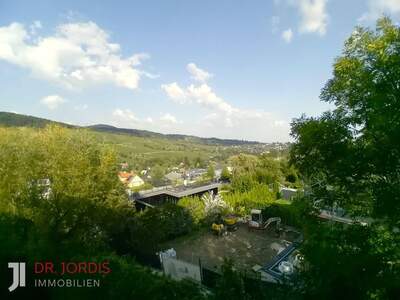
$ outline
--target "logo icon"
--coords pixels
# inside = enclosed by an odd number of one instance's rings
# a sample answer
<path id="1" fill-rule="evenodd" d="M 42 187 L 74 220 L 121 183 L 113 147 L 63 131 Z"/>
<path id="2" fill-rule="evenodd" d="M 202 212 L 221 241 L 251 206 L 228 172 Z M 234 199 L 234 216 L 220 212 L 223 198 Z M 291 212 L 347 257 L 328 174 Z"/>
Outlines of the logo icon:
<path id="1" fill-rule="evenodd" d="M 14 291 L 18 286 L 23 287 L 25 287 L 25 270 L 26 264 L 23 262 L 17 263 L 19 262 L 9 262 L 8 264 L 8 268 L 13 269 L 13 281 L 12 285 L 8 288 L 10 292 Z"/>

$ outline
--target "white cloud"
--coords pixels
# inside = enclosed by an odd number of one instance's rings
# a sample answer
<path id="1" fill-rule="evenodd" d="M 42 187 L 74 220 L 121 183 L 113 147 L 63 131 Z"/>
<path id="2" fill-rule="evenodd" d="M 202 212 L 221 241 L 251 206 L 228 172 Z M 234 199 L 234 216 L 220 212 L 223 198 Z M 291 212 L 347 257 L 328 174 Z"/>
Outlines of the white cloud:
<path id="1" fill-rule="evenodd" d="M 281 36 L 283 40 L 287 43 L 290 43 L 292 40 L 293 36 L 293 32 L 291 28 L 288 29 L 282 32 Z"/>
<path id="2" fill-rule="evenodd" d="M 391 15 L 395 17 L 400 17 L 400 0 L 369 0 L 368 3 L 368 11 L 361 16 L 359 20 L 360 21 L 373 21 L 385 14 Z"/>
<path id="3" fill-rule="evenodd" d="M 122 121 L 134 122 L 138 121 L 138 120 L 134 114 L 130 109 L 122 109 L 118 108 L 113 111 L 113 116 Z"/>
<path id="4" fill-rule="evenodd" d="M 178 122 L 175 116 L 172 115 L 168 113 L 165 114 L 160 117 L 160 120 L 168 123 L 177 124 Z"/>
<path id="5" fill-rule="evenodd" d="M 141 53 L 124 58 L 122 57 L 119 44 L 111 43 L 109 34 L 93 22 L 79 23 L 66 23 L 57 27 L 54 34 L 46 37 L 36 36 L 36 29 L 41 28 L 41 23 L 37 21 L 32 25 L 29 34 L 24 25 L 17 23 L 13 23 L 8 26 L 0 27 L 0 59 L 30 70 L 35 77 L 59 83 L 70 88 L 80 88 L 90 85 L 107 83 L 134 90 L 138 87 L 140 79 L 144 72 L 137 68 L 143 60 L 148 58 L 149 54 Z"/>
<path id="6" fill-rule="evenodd" d="M 41 99 L 40 102 L 44 105 L 48 107 L 48 109 L 53 110 L 57 109 L 60 105 L 66 102 L 66 100 L 60 96 L 58 95 L 50 95 Z"/>
<path id="7" fill-rule="evenodd" d="M 129 58 L 130 62 L 131 62 L 132 66 L 137 66 L 142 64 L 142 61 L 150 58 L 150 55 L 146 53 L 137 53 L 139 54 L 135 54 Z"/>
<path id="8" fill-rule="evenodd" d="M 325 35 L 328 21 L 328 15 L 326 11 L 326 5 L 328 0 L 297 0 L 293 1 L 294 5 L 298 8 L 301 18 L 300 26 L 299 31 L 302 33 L 317 33 L 321 35 Z"/>
<path id="9" fill-rule="evenodd" d="M 212 74 L 204 70 L 199 68 L 193 63 L 189 63 L 187 66 L 187 71 L 191 74 L 191 78 L 196 81 L 203 82 L 205 82 L 213 76 Z"/>
<path id="10" fill-rule="evenodd" d="M 231 138 L 240 138 L 256 140 L 288 140 L 289 126 L 288 122 L 281 120 L 270 113 L 262 110 L 252 109 L 244 109 L 236 107 L 232 105 L 221 97 L 217 95 L 209 85 L 205 83 L 192 84 L 186 87 L 181 87 L 178 83 L 165 84 L 163 89 L 172 101 L 182 104 L 196 104 L 210 113 L 203 115 L 202 120 L 197 126 L 193 125 L 189 128 L 194 131 L 193 133 L 205 136 L 215 135 Z M 174 87 L 172 90 L 165 87 Z M 176 100 L 179 95 L 179 101 Z"/>
<path id="11" fill-rule="evenodd" d="M 128 128 L 142 129 L 149 130 L 157 132 L 163 132 L 174 133 L 181 132 L 183 122 L 178 120 L 173 114 L 167 113 L 162 114 L 158 117 L 150 117 L 140 118 L 135 115 L 130 109 L 126 109 L 116 108 L 112 114 L 112 118 L 109 123 L 119 127 Z"/>
<path id="12" fill-rule="evenodd" d="M 180 103 L 186 103 L 188 100 L 186 96 L 185 91 L 175 82 L 168 84 L 162 84 L 161 87 L 165 92 L 168 96 L 170 98 L 175 102 Z"/>
<path id="13" fill-rule="evenodd" d="M 228 115 L 232 114 L 235 109 L 228 103 L 224 100 L 216 95 L 212 90 L 211 87 L 206 84 L 203 84 L 196 86 L 193 84 L 187 87 L 187 93 L 189 97 L 199 104 L 207 108 L 219 111 L 224 113 Z"/>
<path id="14" fill-rule="evenodd" d="M 325 35 L 327 29 L 329 16 L 326 7 L 329 0 L 287 0 L 283 2 L 296 8 L 300 16 L 299 33 L 316 33 L 320 35 Z M 281 5 L 282 1 L 274 1 L 275 5 Z"/>
<path id="15" fill-rule="evenodd" d="M 40 30 L 42 27 L 42 25 L 40 21 L 37 20 L 35 21 L 31 24 L 29 28 L 30 28 L 30 33 L 31 35 L 35 35 L 39 29 Z"/>

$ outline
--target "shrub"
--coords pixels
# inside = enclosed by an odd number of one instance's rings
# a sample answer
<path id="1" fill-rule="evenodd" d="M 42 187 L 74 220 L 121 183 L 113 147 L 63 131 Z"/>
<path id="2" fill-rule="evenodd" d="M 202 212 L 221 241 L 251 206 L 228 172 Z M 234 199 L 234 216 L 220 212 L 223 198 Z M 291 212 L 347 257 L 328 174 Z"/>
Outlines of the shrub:
<path id="1" fill-rule="evenodd" d="M 205 206 L 203 201 L 198 197 L 185 197 L 181 199 L 180 199 L 178 203 L 178 206 L 180 206 L 186 209 L 190 214 L 193 220 L 193 223 L 196 225 L 200 224 L 204 219 L 205 217 Z"/>
<path id="2" fill-rule="evenodd" d="M 285 225 L 293 226 L 298 228 L 302 228 L 306 219 L 310 216 L 308 205 L 300 199 L 294 201 L 290 204 L 275 203 L 267 207 L 262 210 L 263 217 L 266 219 L 272 217 L 280 217 Z"/>
<path id="3" fill-rule="evenodd" d="M 137 254 L 152 254 L 161 249 L 158 249 L 161 243 L 188 233 L 193 229 L 193 220 L 188 210 L 180 206 L 173 204 L 166 204 L 162 206 L 146 210 L 137 217 L 133 219 L 130 225 L 130 241 L 132 250 Z"/>
<path id="4" fill-rule="evenodd" d="M 245 215 L 249 213 L 251 209 L 262 209 L 272 204 L 275 199 L 273 193 L 269 190 L 268 186 L 261 184 L 256 184 L 249 190 L 245 192 L 241 192 L 235 191 L 228 194 L 224 194 L 224 199 L 229 206 L 233 208 L 234 212 L 239 215 Z"/>
<path id="5" fill-rule="evenodd" d="M 234 191 L 238 192 L 242 192 L 242 193 L 250 191 L 257 183 L 253 178 L 253 177 L 247 174 L 245 175 L 239 175 L 233 176 L 232 180 L 231 181 L 232 185 L 231 186 Z"/>

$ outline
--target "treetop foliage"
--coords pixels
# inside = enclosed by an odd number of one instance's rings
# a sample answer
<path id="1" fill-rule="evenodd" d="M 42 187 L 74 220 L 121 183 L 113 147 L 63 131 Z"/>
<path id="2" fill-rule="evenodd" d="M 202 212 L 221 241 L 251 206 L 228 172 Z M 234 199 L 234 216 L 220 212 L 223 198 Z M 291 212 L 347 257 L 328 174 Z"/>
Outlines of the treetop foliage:
<path id="1" fill-rule="evenodd" d="M 315 182 L 320 182 L 320 186 L 331 187 L 330 191 L 325 188 L 322 194 L 331 195 L 333 190 L 336 198 L 345 198 L 350 207 L 359 213 L 381 217 L 392 217 L 400 215 L 400 184 L 400 113 L 400 28 L 396 26 L 387 17 L 378 20 L 376 30 L 358 27 L 346 42 L 341 56 L 337 58 L 334 64 L 333 78 L 328 81 L 321 93 L 321 99 L 335 104 L 335 110 L 324 113 L 320 118 L 308 118 L 304 116 L 292 123 L 292 135 L 296 140 L 291 152 L 291 162 L 307 177 Z"/>
<path id="2" fill-rule="evenodd" d="M 296 141 L 291 148 L 290 159 L 291 163 L 296 166 L 306 182 L 307 199 L 312 206 L 317 201 L 322 201 L 327 206 L 337 206 L 347 209 L 348 216 L 367 216 L 370 223 L 366 226 L 356 225 L 306 223 L 304 228 L 305 240 L 301 250 L 305 257 L 306 262 L 304 270 L 300 274 L 298 287 L 305 299 L 336 299 L 340 297 L 352 299 L 397 299 L 400 292 L 400 242 L 399 237 L 400 213 L 400 29 L 387 18 L 383 18 L 378 21 L 375 30 L 358 27 L 346 42 L 341 56 L 337 58 L 334 64 L 333 78 L 328 81 L 321 93 L 321 99 L 334 104 L 335 108 L 319 117 L 311 118 L 303 116 L 292 123 L 292 135 Z"/>

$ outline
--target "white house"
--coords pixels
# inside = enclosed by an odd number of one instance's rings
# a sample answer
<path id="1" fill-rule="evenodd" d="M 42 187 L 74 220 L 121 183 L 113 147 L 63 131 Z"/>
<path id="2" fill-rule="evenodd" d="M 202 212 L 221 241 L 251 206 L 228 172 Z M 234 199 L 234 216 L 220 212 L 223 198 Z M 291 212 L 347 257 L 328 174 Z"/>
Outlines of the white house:
<path id="1" fill-rule="evenodd" d="M 298 191 L 299 190 L 291 188 L 285 187 L 281 187 L 280 190 L 281 196 L 282 198 L 287 200 L 291 200 L 297 195 Z"/>
<path id="2" fill-rule="evenodd" d="M 144 184 L 144 182 L 139 176 L 132 172 L 120 172 L 118 175 L 119 178 L 122 183 L 126 184 L 129 188 L 133 188 L 138 187 Z"/>
<path id="3" fill-rule="evenodd" d="M 135 175 L 131 176 L 128 180 L 127 184 L 129 188 L 133 188 L 138 187 L 144 184 L 145 183 L 138 175 Z"/>

